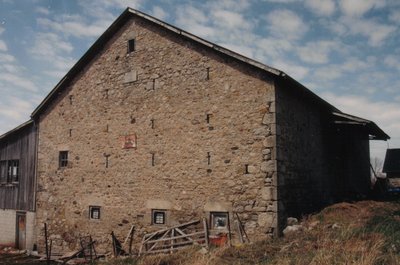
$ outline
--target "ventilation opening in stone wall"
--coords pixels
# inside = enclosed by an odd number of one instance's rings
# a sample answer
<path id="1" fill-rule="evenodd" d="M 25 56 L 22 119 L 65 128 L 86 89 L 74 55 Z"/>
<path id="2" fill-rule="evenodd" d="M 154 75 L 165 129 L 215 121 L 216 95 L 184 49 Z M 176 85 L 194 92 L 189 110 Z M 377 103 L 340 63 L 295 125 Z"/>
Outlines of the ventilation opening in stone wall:
<path id="1" fill-rule="evenodd" d="M 245 170 L 244 174 L 249 174 L 249 165 L 247 164 L 245 164 Z"/>
<path id="2" fill-rule="evenodd" d="M 108 168 L 109 166 L 109 157 L 112 155 L 104 153 L 103 155 L 105 158 L 105 167 Z"/>
<path id="3" fill-rule="evenodd" d="M 135 51 L 135 39 L 131 39 L 129 40 L 128 41 L 128 54 Z"/>

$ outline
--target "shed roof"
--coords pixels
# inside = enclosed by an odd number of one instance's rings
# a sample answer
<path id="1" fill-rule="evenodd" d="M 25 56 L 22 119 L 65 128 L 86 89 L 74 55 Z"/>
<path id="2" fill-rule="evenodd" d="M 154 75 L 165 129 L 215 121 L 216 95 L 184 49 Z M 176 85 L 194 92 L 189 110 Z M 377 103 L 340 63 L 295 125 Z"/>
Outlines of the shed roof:
<path id="1" fill-rule="evenodd" d="M 335 124 L 348 126 L 356 127 L 370 136 L 370 140 L 387 140 L 391 138 L 378 126 L 373 122 L 369 120 L 341 112 L 333 112 L 332 114 L 334 118 L 334 122 Z"/>
<path id="2" fill-rule="evenodd" d="M 383 170 L 384 173 L 400 173 L 400 149 L 387 149 L 384 163 Z"/>
<path id="3" fill-rule="evenodd" d="M 30 120 L 25 122 L 11 130 L 1 135 L 0 136 L 0 141 L 4 140 L 5 139 L 9 136 L 14 135 L 12 134 L 16 133 L 33 124 L 33 120 L 31 118 Z"/>

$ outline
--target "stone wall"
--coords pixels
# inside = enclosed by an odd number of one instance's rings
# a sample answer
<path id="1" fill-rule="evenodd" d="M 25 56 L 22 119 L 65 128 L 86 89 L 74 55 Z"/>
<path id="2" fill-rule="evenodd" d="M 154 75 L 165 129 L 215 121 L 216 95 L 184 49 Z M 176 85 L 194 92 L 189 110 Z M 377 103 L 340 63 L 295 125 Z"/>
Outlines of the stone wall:
<path id="1" fill-rule="evenodd" d="M 167 210 L 167 226 L 203 217 L 209 217 L 207 213 L 214 211 L 231 212 L 231 221 L 235 222 L 234 212 L 238 214 L 252 240 L 264 237 L 275 228 L 277 207 L 273 176 L 276 171 L 274 157 L 274 85 L 266 74 L 170 32 L 140 18 L 134 18 L 127 23 L 105 46 L 95 59 L 84 69 L 40 118 L 39 129 L 38 164 L 37 217 L 39 251 L 43 251 L 43 223 L 48 222 L 50 237 L 54 240 L 53 251 L 65 251 L 76 248 L 79 236 L 90 234 L 98 243 L 99 251 L 111 251 L 111 231 L 115 232 L 118 238 L 124 239 L 132 224 L 136 226 L 135 240 L 139 240 L 144 233 L 162 227 L 158 225 L 151 225 L 151 209 Z M 68 151 L 68 167 L 59 169 L 59 151 Z M 99 220 L 89 219 L 89 206 L 100 206 L 101 214 Z M 127 55 L 127 41 L 135 37 L 135 51 Z M 136 141 L 136 148 L 122 148 L 125 140 Z"/>

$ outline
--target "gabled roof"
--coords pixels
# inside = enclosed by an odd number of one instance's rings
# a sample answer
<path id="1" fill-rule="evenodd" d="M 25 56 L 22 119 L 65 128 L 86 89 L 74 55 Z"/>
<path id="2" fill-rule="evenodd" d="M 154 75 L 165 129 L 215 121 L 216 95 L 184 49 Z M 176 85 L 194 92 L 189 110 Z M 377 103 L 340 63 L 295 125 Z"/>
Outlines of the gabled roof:
<path id="1" fill-rule="evenodd" d="M 391 138 L 380 128 L 373 122 L 362 118 L 351 115 L 341 112 L 333 112 L 332 114 L 334 118 L 334 123 L 340 125 L 344 125 L 357 127 L 361 129 L 370 135 L 370 140 L 387 140 Z"/>
<path id="2" fill-rule="evenodd" d="M 400 149 L 387 149 L 387 150 L 384 163 L 383 170 L 384 173 L 400 173 Z"/>
<path id="3" fill-rule="evenodd" d="M 336 113 L 333 115 L 347 115 L 348 120 L 357 118 L 359 123 L 362 119 L 366 125 L 370 135 L 376 135 L 375 139 L 389 139 L 389 137 L 373 122 L 345 114 L 315 94 L 300 83 L 282 71 L 264 64 L 208 41 L 149 15 L 131 8 L 127 8 L 95 42 L 88 50 L 70 70 L 59 82 L 34 111 L 30 116 L 35 120 L 42 112 L 46 110 L 53 100 L 57 98 L 61 93 L 82 69 L 96 56 L 98 51 L 102 49 L 115 33 L 132 17 L 139 17 L 157 25 L 173 33 L 178 35 L 187 40 L 204 46 L 216 52 L 263 71 L 280 81 L 291 84 L 296 90 L 292 92 L 298 93 L 308 99 L 314 104 L 319 106 L 328 113 Z"/>
<path id="4" fill-rule="evenodd" d="M 276 78 L 288 81 L 295 84 L 297 90 L 307 95 L 311 99 L 318 104 L 320 104 L 332 111 L 340 111 L 319 97 L 311 91 L 282 71 L 259 62 L 201 38 L 197 36 L 142 12 L 128 7 L 95 42 L 70 70 L 59 82 L 34 111 L 31 115 L 32 119 L 38 117 L 47 107 L 68 85 L 73 79 L 96 55 L 98 51 L 104 47 L 107 42 L 124 24 L 130 18 L 135 16 L 140 17 L 150 22 L 160 26 L 188 40 L 207 47 L 217 52 L 264 71 Z"/>

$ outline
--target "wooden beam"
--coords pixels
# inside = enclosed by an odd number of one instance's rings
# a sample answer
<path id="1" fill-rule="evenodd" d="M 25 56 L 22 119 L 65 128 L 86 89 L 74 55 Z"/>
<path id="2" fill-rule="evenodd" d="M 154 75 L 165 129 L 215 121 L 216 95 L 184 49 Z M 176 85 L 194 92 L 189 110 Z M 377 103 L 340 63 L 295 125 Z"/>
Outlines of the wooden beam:
<path id="1" fill-rule="evenodd" d="M 148 244 L 158 242 L 164 241 L 173 240 L 184 238 L 192 236 L 202 235 L 205 233 L 202 231 L 198 232 L 192 233 L 191 234 L 187 234 L 179 236 L 176 236 L 168 238 L 164 238 L 164 235 L 162 238 L 149 241 L 145 242 Z"/>

